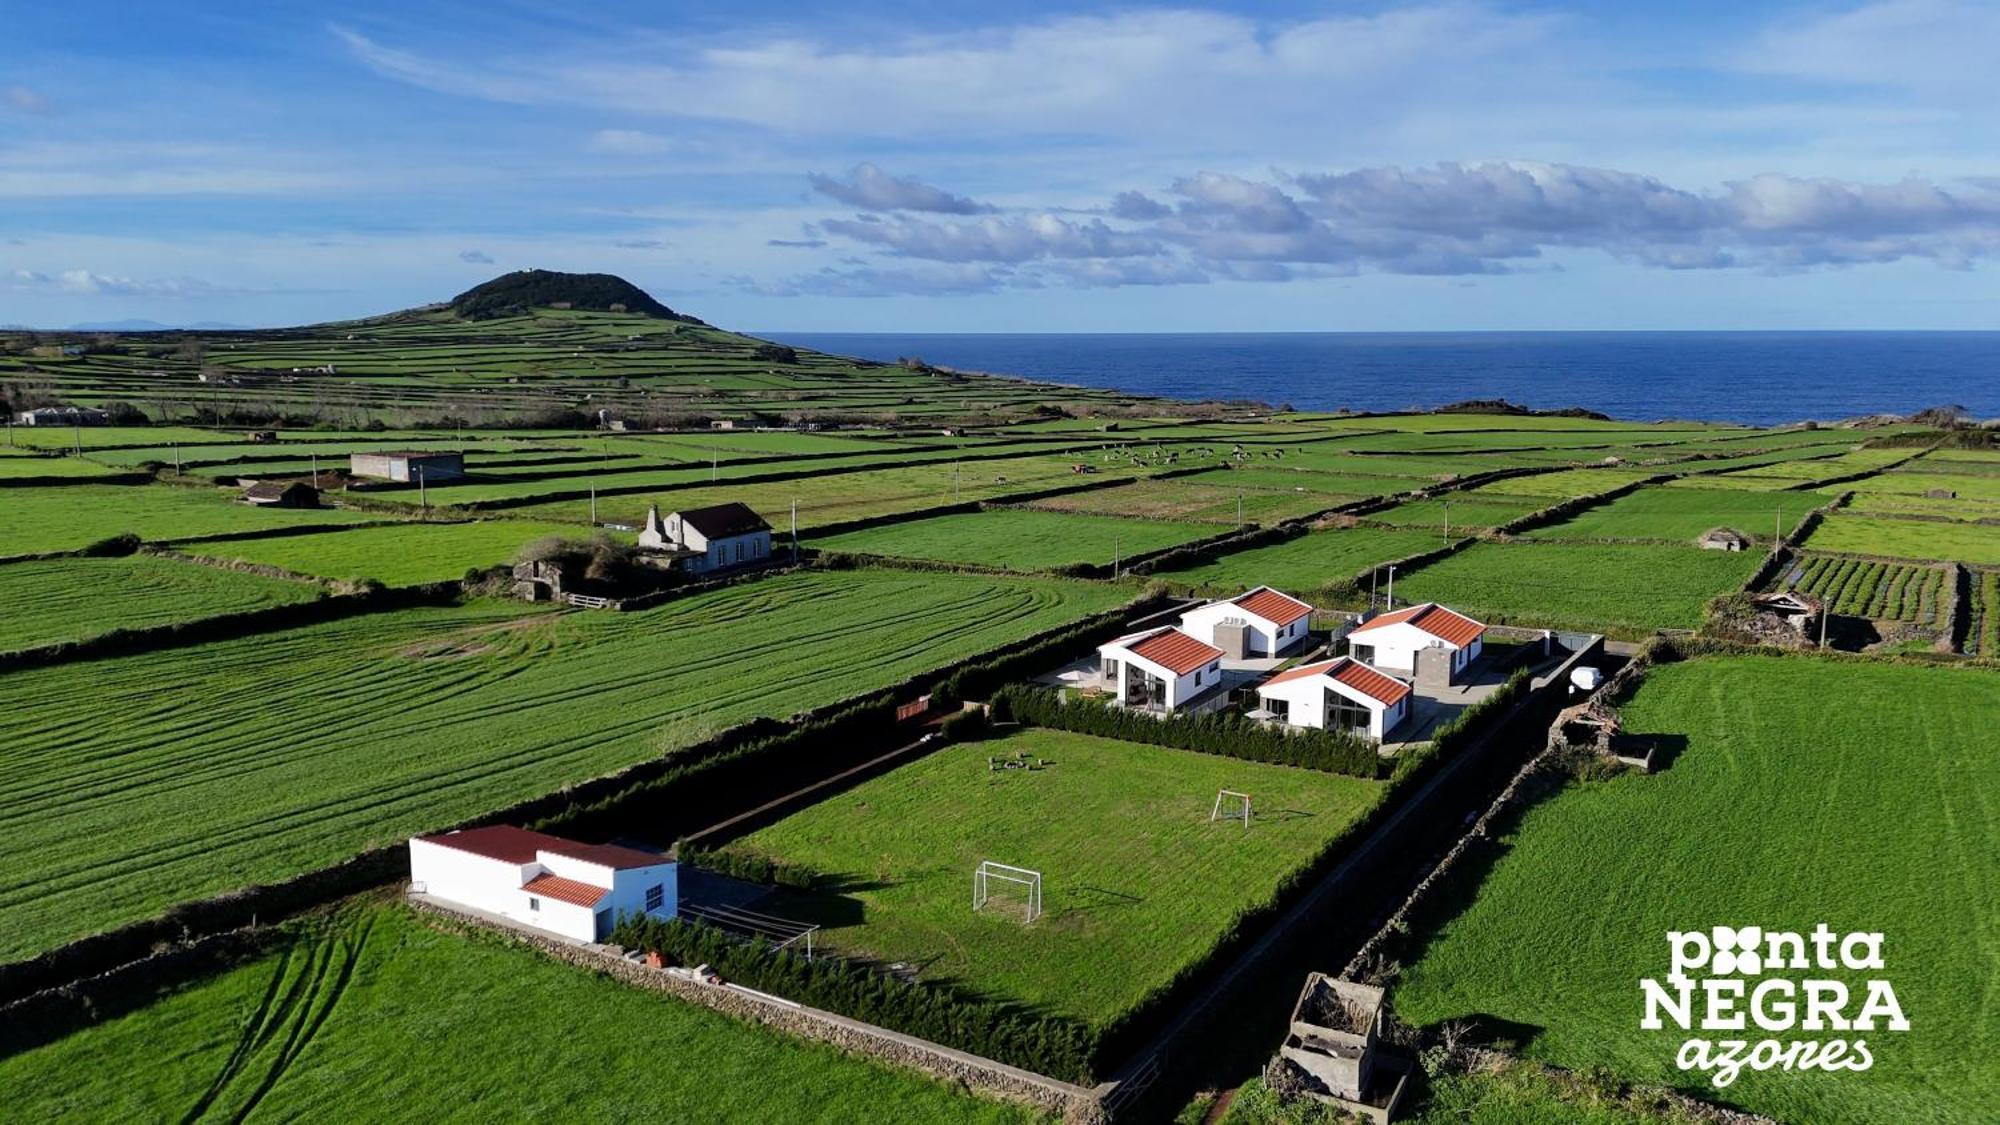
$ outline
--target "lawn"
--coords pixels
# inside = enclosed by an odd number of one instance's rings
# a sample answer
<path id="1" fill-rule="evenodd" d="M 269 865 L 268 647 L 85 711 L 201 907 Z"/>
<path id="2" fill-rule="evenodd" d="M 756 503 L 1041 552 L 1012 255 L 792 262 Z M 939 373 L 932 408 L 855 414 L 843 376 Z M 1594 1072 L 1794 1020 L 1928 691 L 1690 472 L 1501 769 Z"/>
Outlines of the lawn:
<path id="1" fill-rule="evenodd" d="M 1035 507 L 1053 510 L 1097 513 L 1103 515 L 1186 520 L 1234 526 L 1240 518 L 1247 523 L 1269 524 L 1322 512 L 1352 498 L 1317 492 L 1229 486 L 1229 478 L 1207 474 L 1184 478 L 1146 479 L 1109 488 L 1082 491 L 1035 502 Z"/>
<path id="2" fill-rule="evenodd" d="M 1886 970 L 1913 1028 L 1868 1036 L 1876 1064 L 1865 1073 L 1746 1071 L 1721 1096 L 1750 1110 L 1789 1120 L 1861 1122 L 1987 1122 L 2000 1095 L 2000 1032 L 1991 982 L 2000 978 L 2000 834 L 1990 796 L 2000 790 L 2000 679 L 1986 670 L 1745 656 L 1703 659 L 1657 669 L 1623 712 L 1629 730 L 1685 735 L 1688 743 L 1664 772 L 1575 785 L 1529 811 L 1463 911 L 1443 925 L 1392 995 L 1401 1016 L 1426 1026 L 1479 1013 L 1537 1028 L 1527 1050 L 1535 1057 L 1571 1068 L 1604 1067 L 1631 1081 L 1699 1086 L 1704 1079 L 1673 1066 L 1682 1032 L 1640 1030 L 1638 979 L 1665 975 L 1667 931 L 1734 924 L 1805 933 L 1822 921 L 1835 930 L 1885 933 Z"/>
<path id="3" fill-rule="evenodd" d="M 1377 782 L 1034 728 L 994 741 L 951 746 L 753 833 L 731 847 L 804 865 L 849 886 L 844 893 L 803 896 L 786 902 L 782 914 L 825 920 L 824 941 L 844 951 L 922 965 L 926 979 L 943 979 L 1099 1024 L 1127 1010 L 1209 952 L 1238 914 L 1268 901 L 1286 875 L 1307 863 L 1380 797 Z M 976 913 L 969 907 L 973 870 L 986 859 L 1042 871 L 1045 915 L 1025 926 L 1011 899 Z M 1258 811 L 1250 826 L 1208 820 L 1219 788 L 1249 792 Z M 991 771 L 987 759 L 1020 753 L 1052 762 L 1044 769 Z"/>
<path id="4" fill-rule="evenodd" d="M 189 545 L 190 553 L 277 566 L 290 571 L 335 579 L 372 578 L 392 587 L 459 579 L 469 570 L 510 562 L 523 546 L 550 535 L 587 540 L 594 532 L 586 526 L 492 520 L 463 523 L 410 523 Z"/>
<path id="5" fill-rule="evenodd" d="M 200 487 L 78 484 L 40 487 L 10 487 L 0 491 L 0 506 L 4 506 L 5 518 L 0 520 L 0 557 L 80 549 L 100 540 L 130 531 L 153 541 L 310 524 L 336 524 L 386 520 L 384 515 L 341 509 L 266 509 L 237 502 L 234 491 Z"/>
<path id="6" fill-rule="evenodd" d="M 1471 490 L 1425 500 L 1413 500 L 1364 517 L 1370 521 L 1405 527 L 1436 527 L 1442 532 L 1447 527 L 1462 530 L 1497 527 L 1549 506 L 1556 501 L 1543 497 L 1523 497 Z"/>
<path id="7" fill-rule="evenodd" d="M 315 599 L 322 591 L 317 585 L 230 571 L 182 561 L 140 555 L 116 558 L 65 558 L 0 564 L 0 650 L 19 649 L 91 637 L 117 629 L 137 629 Z"/>
<path id="8" fill-rule="evenodd" d="M 538 611 L 518 601 L 383 613 L 189 648 L 0 675 L 0 698 L 35 701 L 0 713 L 0 823 L 15 859 L 0 876 L 0 959 L 9 959 L 185 901 L 296 873 L 673 750 L 751 716 L 782 716 L 861 693 L 1113 606 L 1130 593 L 1103 585 L 906 572 L 853 571 L 773 577 L 630 613 Z"/>
<path id="9" fill-rule="evenodd" d="M 1227 531 L 1214 525 L 1023 509 L 1000 509 L 971 513 L 961 513 L 885 525 L 811 541 L 810 545 L 824 550 L 996 566 L 1019 570 L 1038 570 L 1085 563 L 1103 565 Z"/>
<path id="10" fill-rule="evenodd" d="M 1491 623 L 1590 629 L 1628 637 L 1663 629 L 1689 629 L 1699 626 L 1707 600 L 1741 587 L 1763 562 L 1761 553 L 1704 550 L 1692 547 L 1552 542 L 1479 543 L 1397 578 L 1396 595 L 1403 604 L 1436 600 Z"/>
<path id="11" fill-rule="evenodd" d="M 10 1091 L 11 1114 L 23 1120 L 236 1122 L 250 1113 L 276 1120 L 372 1121 L 627 1120 L 634 1116 L 689 1121 L 849 1121 L 861 1110 L 876 1120 L 1003 1122 L 1034 1119 L 1023 1109 L 966 1096 L 914 1071 L 894 1069 L 573 967 L 488 935 L 441 932 L 402 907 L 357 903 L 336 914 L 291 925 L 270 953 L 56 1042 L 0 1061 L 0 1084 Z M 498 1051 L 527 1065 L 498 1065 Z"/>
<path id="12" fill-rule="evenodd" d="M 1836 511 L 1815 528 L 1804 544 L 1813 550 L 1900 558 L 1982 564 L 2000 564 L 2000 525 L 1942 521 L 1877 518 Z"/>
<path id="13" fill-rule="evenodd" d="M 1266 584 L 1295 592 L 1314 590 L 1348 580 L 1369 567 L 1444 545 L 1443 536 L 1429 531 L 1357 527 L 1313 532 L 1273 544 L 1240 551 L 1177 570 L 1161 572 L 1159 576 L 1171 582 L 1220 588 L 1238 588 Z"/>
<path id="14" fill-rule="evenodd" d="M 112 475 L 121 471 L 92 461 L 74 457 L 9 455 L 0 457 L 0 482 L 47 478 L 87 479 Z"/>
<path id="15" fill-rule="evenodd" d="M 1524 537 L 1543 539 L 1613 539 L 1694 541 L 1706 530 L 1721 526 L 1743 530 L 1768 547 L 1781 522 L 1784 531 L 1790 532 L 1807 513 L 1834 498 L 1818 492 L 1792 491 L 1762 493 L 1737 490 L 1644 488 L 1608 503 L 1584 511 L 1565 521 L 1526 532 Z"/>

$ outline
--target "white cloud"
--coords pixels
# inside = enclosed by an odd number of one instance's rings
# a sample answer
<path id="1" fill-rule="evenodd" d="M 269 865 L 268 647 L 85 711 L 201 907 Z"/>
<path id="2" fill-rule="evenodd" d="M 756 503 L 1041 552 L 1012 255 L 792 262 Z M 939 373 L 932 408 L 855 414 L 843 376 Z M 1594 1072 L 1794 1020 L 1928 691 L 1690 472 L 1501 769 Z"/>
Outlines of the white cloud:
<path id="1" fill-rule="evenodd" d="M 891 211 L 906 210 L 966 215 L 992 211 L 993 207 L 925 183 L 913 177 L 894 177 L 872 163 L 862 163 L 853 168 L 843 180 L 815 172 L 808 178 L 812 188 L 820 194 L 866 211 Z"/>
<path id="2" fill-rule="evenodd" d="M 627 129 L 600 129 L 590 135 L 585 144 L 587 150 L 601 154 L 623 156 L 652 156 L 666 153 L 674 146 L 668 138 L 649 132 Z"/>
<path id="3" fill-rule="evenodd" d="M 179 298 L 209 297 L 229 291 L 198 279 L 186 277 L 169 277 L 146 279 L 104 274 L 83 268 L 72 268 L 52 274 L 24 269 L 12 270 L 10 287 L 18 290 L 52 292 L 88 296 Z"/>
<path id="4" fill-rule="evenodd" d="M 0 102 L 17 111 L 29 114 L 43 114 L 53 111 L 52 103 L 42 94 L 28 87 L 19 85 L 12 85 L 0 90 Z"/>

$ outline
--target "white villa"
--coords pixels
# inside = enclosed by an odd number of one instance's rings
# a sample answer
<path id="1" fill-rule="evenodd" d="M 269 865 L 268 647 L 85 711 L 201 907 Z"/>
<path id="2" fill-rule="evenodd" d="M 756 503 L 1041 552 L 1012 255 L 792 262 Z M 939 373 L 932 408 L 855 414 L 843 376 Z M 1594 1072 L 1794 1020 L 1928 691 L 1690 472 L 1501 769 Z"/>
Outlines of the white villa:
<path id="1" fill-rule="evenodd" d="M 1480 655 L 1486 625 L 1437 604 L 1429 602 L 1373 617 L 1348 633 L 1351 654 L 1356 660 L 1393 673 L 1414 675 L 1418 673 L 1418 653 L 1427 649 L 1441 649 L 1451 654 L 1446 683 L 1452 682 Z"/>
<path id="2" fill-rule="evenodd" d="M 763 518 L 740 501 L 675 512 L 663 517 L 656 506 L 650 507 L 637 542 L 642 549 L 674 553 L 675 565 L 692 572 L 706 572 L 744 564 L 767 561 L 771 556 L 771 528 Z"/>
<path id="3" fill-rule="evenodd" d="M 643 913 L 662 918 L 674 917 L 678 908 L 677 863 L 664 856 L 615 845 L 588 845 L 513 826 L 493 826 L 412 838 L 409 843 L 411 889 L 445 902 L 490 913 L 560 936 L 586 942 L 603 940 L 622 915 Z"/>
<path id="4" fill-rule="evenodd" d="M 1232 599 L 1208 603 L 1181 614 L 1181 630 L 1221 650 L 1232 659 L 1278 656 L 1305 641 L 1313 606 L 1267 586 L 1259 586 Z"/>
<path id="5" fill-rule="evenodd" d="M 1299 727 L 1352 731 L 1379 742 L 1411 715 L 1412 686 L 1346 656 L 1331 660 L 1299 666 L 1275 675 L 1257 688 L 1261 709 L 1270 719 Z"/>
<path id="6" fill-rule="evenodd" d="M 1177 628 L 1163 626 L 1119 637 L 1099 647 L 1100 674 L 1115 690 L 1118 702 L 1124 706 L 1171 713 L 1200 697 L 1221 689 L 1224 651 Z"/>

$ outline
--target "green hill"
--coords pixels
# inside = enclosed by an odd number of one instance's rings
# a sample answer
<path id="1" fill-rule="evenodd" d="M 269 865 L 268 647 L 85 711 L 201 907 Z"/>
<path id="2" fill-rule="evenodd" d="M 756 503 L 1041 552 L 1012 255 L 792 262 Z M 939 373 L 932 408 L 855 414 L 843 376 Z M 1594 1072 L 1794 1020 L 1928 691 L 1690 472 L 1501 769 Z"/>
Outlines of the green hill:
<path id="1" fill-rule="evenodd" d="M 523 270 L 499 276 L 454 297 L 449 304 L 451 311 L 466 320 L 484 320 L 519 315 L 533 308 L 573 309 L 634 314 L 692 324 L 703 324 L 698 318 L 675 312 L 633 284 L 615 275 L 598 273 L 568 273 L 544 270 Z"/>

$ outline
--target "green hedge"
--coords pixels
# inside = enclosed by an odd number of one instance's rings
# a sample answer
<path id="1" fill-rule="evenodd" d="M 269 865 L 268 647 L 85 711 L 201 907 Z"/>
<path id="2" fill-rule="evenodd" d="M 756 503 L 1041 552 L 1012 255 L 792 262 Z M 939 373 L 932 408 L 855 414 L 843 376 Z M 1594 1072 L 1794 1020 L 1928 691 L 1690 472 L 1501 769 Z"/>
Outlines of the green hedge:
<path id="1" fill-rule="evenodd" d="M 1096 1036 L 1085 1024 L 1070 1018 L 1027 1013 L 1012 1005 L 981 999 L 951 986 L 900 980 L 836 958 L 814 958 L 739 940 L 714 927 L 681 919 L 663 920 L 631 914 L 617 925 L 611 939 L 622 947 L 658 952 L 670 964 L 707 965 L 728 981 L 1035 1072 L 1088 1084 Z"/>
<path id="2" fill-rule="evenodd" d="M 819 877 L 817 872 L 804 865 L 778 861 L 762 856 L 724 850 L 714 850 L 683 842 L 676 846 L 676 857 L 679 862 L 707 871 L 730 876 L 750 882 L 809 890 L 815 886 Z"/>
<path id="3" fill-rule="evenodd" d="M 1157 716 L 1079 699 L 1068 702 L 1055 690 L 1015 684 L 995 694 L 995 707 L 1005 706 L 1017 722 L 1128 741 L 1372 779 L 1379 776 L 1381 762 L 1374 744 L 1342 732 L 1265 726 L 1236 713 Z"/>

